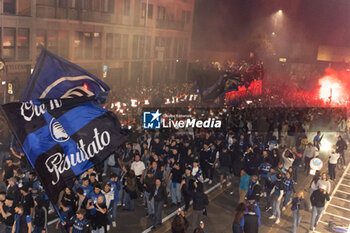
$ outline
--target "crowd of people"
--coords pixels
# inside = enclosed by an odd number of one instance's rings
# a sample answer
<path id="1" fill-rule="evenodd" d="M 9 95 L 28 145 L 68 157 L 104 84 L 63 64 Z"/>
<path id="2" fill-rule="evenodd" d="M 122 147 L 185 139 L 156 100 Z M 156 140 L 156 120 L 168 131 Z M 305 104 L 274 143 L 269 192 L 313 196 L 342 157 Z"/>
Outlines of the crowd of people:
<path id="1" fill-rule="evenodd" d="M 138 129 L 131 133 L 128 141 L 106 159 L 104 163 L 88 170 L 77 178 L 73 187 L 67 187 L 60 194 L 59 200 L 56 204 L 60 219 L 55 227 L 62 232 L 78 233 L 91 231 L 100 233 L 109 231 L 118 225 L 118 211 L 135 211 L 137 200 L 142 202 L 147 211 L 145 215 L 151 219 L 153 229 L 157 229 L 162 223 L 162 213 L 164 208 L 180 207 L 185 204 L 184 210 L 179 212 L 173 221 L 172 227 L 174 232 L 188 232 L 189 227 L 196 232 L 205 232 L 203 219 L 207 212 L 208 198 L 204 191 L 205 187 L 212 185 L 219 176 L 220 187 L 231 189 L 231 194 L 238 190 L 239 198 L 233 225 L 233 232 L 257 232 L 261 221 L 260 207 L 273 213 L 270 218 L 279 224 L 282 211 L 291 206 L 294 218 L 293 231 L 295 233 L 301 217 L 299 210 L 312 208 L 311 230 L 316 226 L 332 185 L 328 179 L 335 181 L 338 159 L 345 165 L 344 151 L 347 149 L 345 120 L 346 112 L 342 109 L 287 108 L 282 111 L 278 108 L 262 108 L 261 101 L 256 102 L 245 106 L 221 109 L 210 109 L 210 115 L 214 115 L 223 122 L 221 129 L 164 129 L 152 131 Z M 5 156 L 2 173 L 5 184 L 0 195 L 0 226 L 6 232 L 33 232 L 41 233 L 47 229 L 48 215 L 53 209 L 35 172 L 31 170 L 23 154 L 19 154 L 11 148 L 11 153 Z M 329 175 L 316 173 L 310 186 L 311 204 L 306 204 L 303 191 L 294 195 L 298 180 L 298 171 L 303 163 L 305 172 L 309 173 L 310 159 L 319 156 L 322 133 L 312 133 L 320 129 L 339 132 L 340 136 L 329 154 Z M 236 177 L 240 179 L 239 189 L 235 190 L 230 183 Z M 190 207 L 193 200 L 192 219 L 187 220 L 185 214 Z M 261 199 L 266 201 L 266 206 L 261 206 Z"/>

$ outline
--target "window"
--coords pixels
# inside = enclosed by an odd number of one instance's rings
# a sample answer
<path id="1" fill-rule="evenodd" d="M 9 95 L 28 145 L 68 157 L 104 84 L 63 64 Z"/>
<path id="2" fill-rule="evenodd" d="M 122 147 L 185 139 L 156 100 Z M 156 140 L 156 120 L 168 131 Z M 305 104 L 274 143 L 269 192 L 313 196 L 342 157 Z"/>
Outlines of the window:
<path id="1" fill-rule="evenodd" d="M 184 39 L 183 57 L 186 58 L 187 56 L 188 43 L 188 39 Z"/>
<path id="2" fill-rule="evenodd" d="M 2 42 L 3 48 L 3 57 L 6 58 L 11 59 L 15 59 L 15 57 L 16 37 L 15 39 L 16 29 L 14 28 L 4 28 L 3 39 L 3 44 Z"/>
<path id="3" fill-rule="evenodd" d="M 41 52 L 42 48 L 45 48 L 46 47 L 45 36 L 45 31 L 43 30 L 37 30 L 36 33 L 36 45 L 37 51 L 37 55 L 38 57 Z"/>
<path id="4" fill-rule="evenodd" d="M 96 60 L 97 59 L 101 58 L 101 34 L 99 33 L 93 33 L 93 41 L 92 39 L 93 45 L 93 56 Z"/>
<path id="5" fill-rule="evenodd" d="M 114 35 L 111 33 L 107 33 L 106 38 L 106 58 L 108 59 L 112 59 L 113 57 L 113 53 L 114 55 L 113 50 L 114 46 L 113 45 L 113 39 Z"/>
<path id="6" fill-rule="evenodd" d="M 124 0 L 124 9 L 123 10 L 124 16 L 129 16 L 130 14 L 130 0 Z"/>
<path id="7" fill-rule="evenodd" d="M 178 39 L 176 38 L 174 38 L 173 53 L 173 57 L 176 58 L 178 57 Z"/>
<path id="8" fill-rule="evenodd" d="M 143 36 L 134 35 L 133 40 L 133 51 L 132 58 L 137 59 L 142 59 L 144 57 L 145 43 L 145 37 Z"/>
<path id="9" fill-rule="evenodd" d="M 160 20 L 165 20 L 165 7 L 158 6 L 158 12 L 157 19 Z"/>
<path id="10" fill-rule="evenodd" d="M 116 59 L 123 57 L 121 56 L 122 48 L 122 35 L 120 34 L 114 34 L 114 58 L 118 58 Z M 127 44 L 127 41 L 126 42 Z M 127 54 L 127 51 L 126 52 Z M 126 56 L 127 58 L 127 55 Z"/>
<path id="11" fill-rule="evenodd" d="M 92 7 L 93 11 L 100 11 L 101 4 L 100 0 L 94 0 L 93 3 Z"/>
<path id="12" fill-rule="evenodd" d="M 68 7 L 71 8 L 77 8 L 77 0 L 68 0 Z"/>
<path id="13" fill-rule="evenodd" d="M 191 17 L 191 12 L 189 11 L 182 11 L 182 22 L 186 23 L 186 24 L 190 23 Z"/>
<path id="14" fill-rule="evenodd" d="M 154 5 L 150 4 L 148 6 L 148 18 L 152 19 L 153 17 L 153 6 Z M 146 4 L 144 3 L 142 3 L 142 11 L 141 18 L 145 18 L 146 16 Z"/>
<path id="15" fill-rule="evenodd" d="M 18 58 L 19 60 L 24 59 L 28 59 L 29 57 L 29 29 L 23 28 L 19 28 L 18 31 L 17 41 L 18 53 Z"/>
<path id="16" fill-rule="evenodd" d="M 149 4 L 148 7 L 148 18 L 152 19 L 153 17 L 153 4 Z"/>
<path id="17" fill-rule="evenodd" d="M 14 0 L 3 0 L 3 12 L 6 14 L 16 14 L 16 1 Z"/>
<path id="18" fill-rule="evenodd" d="M 74 58 L 77 59 L 81 59 L 83 54 L 83 32 L 75 32 L 74 39 Z"/>
<path id="19" fill-rule="evenodd" d="M 115 34 L 109 33 L 107 34 L 106 43 L 106 57 L 110 59 L 117 59 L 121 58 L 121 42 L 122 35 L 120 34 Z"/>
<path id="20" fill-rule="evenodd" d="M 114 11 L 114 0 L 102 0 L 102 6 L 103 12 L 113 13 Z"/>
<path id="21" fill-rule="evenodd" d="M 139 36 L 135 35 L 133 37 L 132 55 L 132 58 L 138 58 L 138 42 Z"/>
<path id="22" fill-rule="evenodd" d="M 121 54 L 121 58 L 128 58 L 128 42 L 129 38 L 127 34 L 123 35 L 122 36 L 122 44 L 121 42 L 122 46 L 121 44 L 122 48 L 121 46 L 122 53 Z"/>
<path id="23" fill-rule="evenodd" d="M 52 52 L 56 54 L 57 54 L 58 50 L 58 33 L 57 31 L 53 31 L 49 30 L 51 31 L 47 31 L 47 38 L 46 42 L 47 40 L 46 48 Z"/>
<path id="24" fill-rule="evenodd" d="M 47 6 L 55 7 L 56 3 L 56 1 L 54 0 L 40 0 L 42 1 L 37 1 L 37 4 Z"/>
<path id="25" fill-rule="evenodd" d="M 92 8 L 92 0 L 80 0 L 83 1 L 83 9 L 86 10 L 91 10 Z"/>
<path id="26" fill-rule="evenodd" d="M 68 0 L 61 0 L 59 1 L 58 2 L 58 6 L 61 8 L 67 8 L 68 4 Z"/>
<path id="27" fill-rule="evenodd" d="M 146 39 L 146 43 L 145 47 L 146 45 L 145 54 L 145 58 L 150 58 L 151 56 L 151 36 L 147 36 Z"/>
<path id="28" fill-rule="evenodd" d="M 164 38 L 165 42 L 165 55 L 164 53 L 165 58 L 169 58 L 170 56 L 171 41 L 171 38 Z"/>
<path id="29" fill-rule="evenodd" d="M 65 58 L 68 58 L 69 54 L 69 49 L 68 32 L 66 31 L 59 31 L 59 55 Z"/>
<path id="30" fill-rule="evenodd" d="M 92 33 L 84 33 L 84 49 L 83 49 L 85 53 L 84 56 L 84 58 L 91 59 L 92 57 L 92 35 L 93 37 Z"/>

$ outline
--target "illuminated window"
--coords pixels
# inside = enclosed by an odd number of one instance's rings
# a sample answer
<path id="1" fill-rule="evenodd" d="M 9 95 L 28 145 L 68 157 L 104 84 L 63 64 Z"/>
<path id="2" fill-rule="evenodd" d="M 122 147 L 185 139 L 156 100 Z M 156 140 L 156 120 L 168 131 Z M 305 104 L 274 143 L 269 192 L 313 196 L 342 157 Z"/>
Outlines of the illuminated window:
<path id="1" fill-rule="evenodd" d="M 93 51 L 92 45 L 93 33 L 84 33 L 84 58 L 89 59 L 93 58 L 92 57 L 92 49 Z"/>
<path id="2" fill-rule="evenodd" d="M 23 28 L 19 28 L 18 31 L 17 41 L 18 53 L 18 58 L 19 60 L 24 59 L 28 59 L 29 57 L 29 29 Z"/>
<path id="3" fill-rule="evenodd" d="M 99 33 L 93 33 L 93 56 L 96 60 L 97 59 L 101 58 L 101 34 Z"/>
<path id="4" fill-rule="evenodd" d="M 83 50 L 83 32 L 75 32 L 74 41 L 73 40 L 74 52 L 74 58 L 76 59 L 80 59 L 82 58 Z"/>
<path id="5" fill-rule="evenodd" d="M 57 31 L 53 31 L 49 30 L 51 31 L 47 31 L 47 44 L 46 48 L 52 52 L 56 54 L 58 53 L 58 33 Z"/>
<path id="6" fill-rule="evenodd" d="M 15 40 L 16 29 L 14 28 L 4 28 L 3 33 L 3 39 L 2 43 L 3 47 L 3 57 L 6 58 L 11 59 L 15 59 L 15 54 L 16 38 Z"/>

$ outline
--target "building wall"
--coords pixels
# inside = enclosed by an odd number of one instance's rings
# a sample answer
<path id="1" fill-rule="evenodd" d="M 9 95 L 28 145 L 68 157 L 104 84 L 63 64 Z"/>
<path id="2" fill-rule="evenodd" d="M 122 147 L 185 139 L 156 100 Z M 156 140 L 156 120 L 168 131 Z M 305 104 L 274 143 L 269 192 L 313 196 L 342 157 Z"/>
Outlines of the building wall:
<path id="1" fill-rule="evenodd" d="M 1 78 L 10 81 L 17 79 L 19 89 L 26 84 L 25 80 L 34 66 L 42 47 L 51 51 L 80 65 L 102 79 L 102 67 L 107 64 L 108 70 L 105 80 L 111 87 L 129 84 L 153 84 L 171 80 L 186 79 L 182 73 L 181 77 L 176 76 L 176 69 L 187 69 L 191 42 L 194 0 L 0 0 L 0 57 L 6 61 L 7 67 L 7 76 Z"/>

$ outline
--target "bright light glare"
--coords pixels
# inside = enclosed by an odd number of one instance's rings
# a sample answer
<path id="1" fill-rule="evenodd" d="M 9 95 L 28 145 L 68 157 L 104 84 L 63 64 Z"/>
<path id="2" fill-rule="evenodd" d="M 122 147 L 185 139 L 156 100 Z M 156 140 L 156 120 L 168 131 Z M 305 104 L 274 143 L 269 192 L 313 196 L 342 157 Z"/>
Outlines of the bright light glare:
<path id="1" fill-rule="evenodd" d="M 339 100 L 342 95 L 343 89 L 338 79 L 335 78 L 327 75 L 319 80 L 320 89 L 319 90 L 319 97 L 325 102 L 335 102 L 339 101 Z"/>
<path id="2" fill-rule="evenodd" d="M 284 14 L 283 13 L 283 12 L 280 8 L 280 11 L 279 9 L 277 13 L 280 15 Z"/>
<path id="3" fill-rule="evenodd" d="M 326 152 L 330 151 L 332 147 L 332 144 L 327 140 L 323 139 L 320 146 L 320 150 Z"/>

